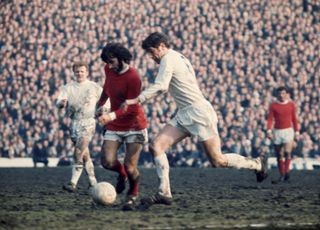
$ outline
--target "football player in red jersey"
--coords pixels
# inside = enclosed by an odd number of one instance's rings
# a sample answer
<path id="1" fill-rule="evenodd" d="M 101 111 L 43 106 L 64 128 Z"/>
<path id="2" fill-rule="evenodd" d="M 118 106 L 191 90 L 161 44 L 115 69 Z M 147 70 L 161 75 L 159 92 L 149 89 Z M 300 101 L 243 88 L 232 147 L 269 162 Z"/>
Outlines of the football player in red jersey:
<path id="1" fill-rule="evenodd" d="M 286 87 L 280 86 L 282 87 L 277 88 L 277 101 L 272 103 L 271 103 L 268 116 L 267 123 L 267 133 L 269 138 L 273 140 L 274 145 L 277 158 L 278 167 L 280 172 L 280 178 L 272 183 L 277 183 L 289 180 L 290 172 L 291 154 L 294 144 L 294 137 L 299 135 L 299 126 L 294 103 L 290 99 L 290 95 Z M 272 133 L 272 127 L 274 123 L 274 129 Z"/>
<path id="2" fill-rule="evenodd" d="M 139 194 L 138 188 L 139 174 L 137 167 L 139 156 L 143 146 L 147 141 L 147 120 L 142 106 L 138 104 L 129 106 L 128 110 L 120 107 L 127 99 L 131 99 L 136 97 L 140 94 L 142 82 L 136 69 L 129 65 L 132 58 L 130 51 L 119 43 L 109 43 L 102 49 L 101 58 L 106 64 L 104 68 L 106 79 L 103 87 L 103 91 L 97 105 L 97 117 L 100 124 L 104 125 L 105 130 L 103 136 L 102 157 L 101 162 L 103 167 L 119 173 L 116 189 L 118 194 L 124 191 L 127 179 L 130 185 L 127 194 L 126 202 L 123 207 L 123 210 L 133 210 L 135 202 Z M 117 158 L 117 151 L 122 144 L 125 144 L 126 153 L 124 161 L 122 165 Z M 99 109 L 105 102 L 109 98 L 111 105 L 111 111 L 107 114 L 100 114 Z"/>

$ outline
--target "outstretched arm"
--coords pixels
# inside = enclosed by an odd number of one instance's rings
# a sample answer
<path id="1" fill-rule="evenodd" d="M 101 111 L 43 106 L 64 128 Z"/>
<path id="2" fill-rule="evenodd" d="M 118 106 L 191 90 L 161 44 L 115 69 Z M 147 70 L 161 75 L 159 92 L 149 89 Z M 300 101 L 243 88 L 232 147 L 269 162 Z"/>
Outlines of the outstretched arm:
<path id="1" fill-rule="evenodd" d="M 120 106 L 119 108 L 112 112 L 105 115 L 103 115 L 98 119 L 100 123 L 104 124 L 104 125 L 111 121 L 121 117 L 126 116 L 130 114 L 132 116 L 136 116 L 138 113 L 137 103 L 132 103 L 132 104 L 124 106 Z M 127 100 L 134 100 L 139 94 L 141 90 L 141 81 L 139 76 L 137 75 L 132 75 L 128 81 L 127 84 L 126 96 Z"/>
<path id="2" fill-rule="evenodd" d="M 168 60 L 170 58 L 164 58 L 161 62 L 158 74 L 157 75 L 154 84 L 144 90 L 138 97 L 128 100 L 126 100 L 125 105 L 126 106 L 141 103 L 167 91 L 169 87 L 170 82 L 172 78 L 173 72 L 173 63 Z"/>

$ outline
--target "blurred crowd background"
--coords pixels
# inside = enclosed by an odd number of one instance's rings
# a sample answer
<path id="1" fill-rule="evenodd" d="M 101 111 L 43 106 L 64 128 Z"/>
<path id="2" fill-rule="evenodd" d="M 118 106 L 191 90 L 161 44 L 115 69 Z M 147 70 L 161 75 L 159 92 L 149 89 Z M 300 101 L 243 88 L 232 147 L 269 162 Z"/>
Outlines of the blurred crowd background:
<path id="1" fill-rule="evenodd" d="M 63 0 L 33 1 L 21 0 L 5 1 L 0 2 L 0 36 L 0 107 L 1 111 L 0 130 L 0 157 L 31 157 L 36 142 L 49 157 L 72 158 L 73 148 L 68 131 L 70 120 L 55 108 L 55 103 L 60 87 L 73 79 L 71 67 L 73 62 L 79 60 L 88 61 L 90 68 L 90 79 L 102 85 L 104 81 L 103 63 L 100 59 L 100 52 L 105 44 L 114 40 L 128 46 L 134 57 L 131 65 L 138 69 L 145 87 L 152 83 L 159 67 L 144 52 L 141 47 L 142 40 L 151 32 L 160 31 L 169 35 L 172 41 L 172 47 L 189 58 L 194 67 L 201 90 L 211 102 L 218 114 L 219 120 L 219 128 L 224 152 L 235 152 L 242 155 L 255 157 L 261 153 L 274 154 L 271 141 L 266 138 L 266 119 L 270 103 L 275 99 L 275 88 L 283 84 L 291 89 L 291 98 L 295 102 L 301 127 L 301 136 L 297 139 L 294 157 L 320 157 L 319 147 L 320 127 L 320 81 L 320 2 L 316 0 L 221 0 L 214 1 L 198 0 L 165 1 L 153 0 L 126 0 L 122 1 L 104 0 Z M 164 94 L 155 98 L 144 105 L 149 121 L 149 135 L 151 140 L 175 112 L 176 106 L 169 94 Z M 205 167 L 209 165 L 203 151 L 195 138 L 188 138 L 170 150 L 169 160 L 171 165 L 184 166 Z M 91 153 L 98 161 L 102 142 L 100 126 L 90 145 Z M 148 166 L 152 161 L 146 144 L 140 158 L 140 165 Z"/>

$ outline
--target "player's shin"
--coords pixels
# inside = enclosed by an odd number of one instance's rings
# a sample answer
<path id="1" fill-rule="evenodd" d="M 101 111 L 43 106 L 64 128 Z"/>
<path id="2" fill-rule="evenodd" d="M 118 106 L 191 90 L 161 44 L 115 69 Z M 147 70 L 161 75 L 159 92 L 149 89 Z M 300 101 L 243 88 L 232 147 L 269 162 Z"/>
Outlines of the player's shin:
<path id="1" fill-rule="evenodd" d="M 121 164 L 119 160 L 115 160 L 112 166 L 112 167 L 107 168 L 113 171 L 118 172 L 120 176 L 126 178 L 127 176 L 127 175 L 124 164 Z"/>
<path id="2" fill-rule="evenodd" d="M 166 197 L 172 197 L 170 186 L 169 171 L 170 169 L 168 160 L 166 154 L 162 154 L 160 155 L 155 157 L 154 160 L 156 168 L 157 174 L 160 180 L 159 193 L 160 194 Z"/>
<path id="3" fill-rule="evenodd" d="M 90 186 L 94 186 L 97 182 L 95 175 L 93 162 L 91 161 L 93 160 L 89 159 L 85 162 L 85 169 L 86 173 L 88 176 Z"/>
<path id="4" fill-rule="evenodd" d="M 224 155 L 227 157 L 227 167 L 231 168 L 242 169 L 240 168 L 255 170 L 260 171 L 262 166 L 260 161 L 256 159 L 252 159 L 247 157 L 242 156 L 238 154 L 229 153 Z"/>
<path id="5" fill-rule="evenodd" d="M 290 172 L 290 168 L 291 160 L 290 158 L 286 158 L 285 163 L 285 173 L 289 173 Z"/>
<path id="6" fill-rule="evenodd" d="M 134 175 L 128 174 L 128 178 L 130 187 L 128 193 L 128 195 L 138 196 L 139 192 L 139 181 L 140 177 L 139 174 L 135 176 Z"/>
<path id="7" fill-rule="evenodd" d="M 285 162 L 283 159 L 279 159 L 278 162 L 278 166 L 281 177 L 283 177 L 285 174 L 286 173 Z"/>
<path id="8" fill-rule="evenodd" d="M 83 163 L 81 162 L 75 162 L 72 167 L 72 172 L 71 183 L 76 186 L 82 173 L 83 169 Z"/>

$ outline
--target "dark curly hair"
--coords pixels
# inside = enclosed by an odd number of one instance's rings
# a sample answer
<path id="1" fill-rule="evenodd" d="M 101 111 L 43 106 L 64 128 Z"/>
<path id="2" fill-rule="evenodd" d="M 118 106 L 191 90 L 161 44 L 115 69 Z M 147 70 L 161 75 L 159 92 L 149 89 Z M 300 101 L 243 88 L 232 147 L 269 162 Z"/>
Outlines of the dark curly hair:
<path id="1" fill-rule="evenodd" d="M 100 56 L 102 60 L 106 63 L 109 63 L 112 58 L 117 58 L 120 64 L 123 61 L 128 64 L 129 64 L 132 59 L 132 56 L 129 50 L 119 43 L 109 43 L 105 45 Z"/>
<path id="2" fill-rule="evenodd" d="M 284 92 L 289 93 L 289 88 L 285 86 L 281 86 L 276 89 L 277 93 L 281 92 L 282 91 L 286 91 Z"/>

